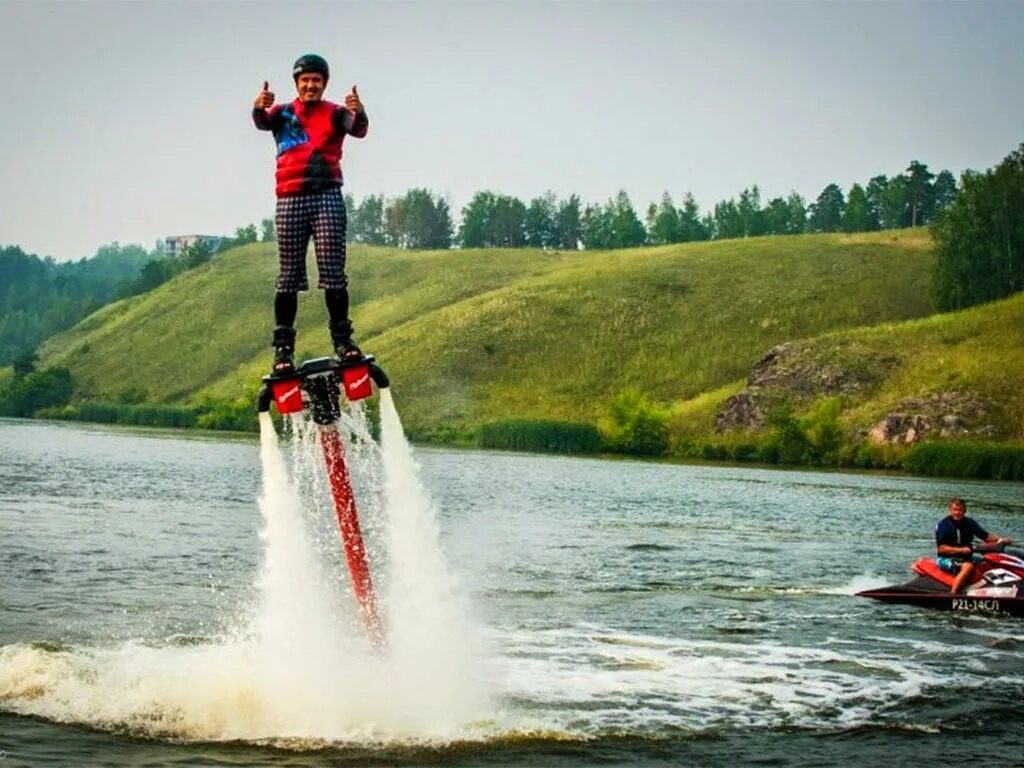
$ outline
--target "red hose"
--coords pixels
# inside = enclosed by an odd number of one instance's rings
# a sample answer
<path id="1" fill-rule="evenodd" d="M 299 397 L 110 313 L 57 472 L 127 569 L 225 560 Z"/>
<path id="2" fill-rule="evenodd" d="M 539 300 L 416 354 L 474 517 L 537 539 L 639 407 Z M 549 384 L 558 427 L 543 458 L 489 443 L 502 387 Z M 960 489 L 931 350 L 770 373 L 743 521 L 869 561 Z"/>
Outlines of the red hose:
<path id="1" fill-rule="evenodd" d="M 320 425 L 320 436 L 329 480 L 341 536 L 357 602 L 363 623 L 376 649 L 381 650 L 384 644 L 384 634 L 378 613 L 376 600 L 362 536 L 353 492 L 345 458 L 344 448 L 337 427 L 333 425 Z"/>

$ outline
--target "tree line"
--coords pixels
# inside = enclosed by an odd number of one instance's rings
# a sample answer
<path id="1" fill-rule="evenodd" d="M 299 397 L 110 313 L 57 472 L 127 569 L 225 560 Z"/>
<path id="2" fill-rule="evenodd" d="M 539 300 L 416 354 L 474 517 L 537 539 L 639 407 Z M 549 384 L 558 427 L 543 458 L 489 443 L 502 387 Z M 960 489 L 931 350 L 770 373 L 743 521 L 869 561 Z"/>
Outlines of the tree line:
<path id="1" fill-rule="evenodd" d="M 933 174 L 925 163 L 911 161 L 901 175 L 876 175 L 863 184 L 853 183 L 846 193 L 836 182 L 826 185 L 811 204 L 796 192 L 764 201 L 757 184 L 703 213 L 690 192 L 678 203 L 667 193 L 647 207 L 643 221 L 624 190 L 603 204 L 583 204 L 577 194 L 560 199 L 550 192 L 528 201 L 490 191 L 477 192 L 463 209 L 456 227 L 447 200 L 427 189 L 414 189 L 398 197 L 369 196 L 360 201 L 346 195 L 350 241 L 411 249 L 483 248 L 608 249 L 811 232 L 864 232 L 930 225 L 936 241 L 937 261 L 931 289 L 937 310 L 954 310 L 1024 291 L 1024 143 L 996 167 L 984 172 L 966 170 L 958 181 L 948 169 Z"/>
<path id="2" fill-rule="evenodd" d="M 50 257 L 43 258 L 23 251 L 17 246 L 0 247 L 0 365 L 9 365 L 50 336 L 71 327 L 84 317 L 119 296 L 137 276 L 145 263 L 153 258 L 152 253 L 137 245 L 120 246 L 117 242 L 100 247 L 94 256 L 76 261 L 59 263 Z"/>
<path id="3" fill-rule="evenodd" d="M 479 248 L 484 247 L 564 249 L 604 249 L 809 232 L 858 232 L 926 225 L 950 205 L 957 195 L 957 181 L 949 170 L 932 173 L 926 164 L 914 160 L 901 175 L 872 177 L 866 184 L 854 183 L 845 194 L 839 184 L 829 183 L 811 204 L 796 192 L 764 201 L 758 185 L 743 190 L 739 196 L 718 202 L 711 211 L 704 214 L 690 192 L 677 203 L 667 191 L 658 202 L 649 204 L 642 219 L 624 190 L 602 204 L 583 204 L 578 194 L 560 199 L 550 192 L 527 201 L 492 191 L 479 191 L 461 210 L 457 226 L 447 200 L 427 189 L 417 188 L 395 197 L 371 195 L 359 200 L 346 194 L 350 240 L 361 243 L 415 249 Z"/>
<path id="4" fill-rule="evenodd" d="M 85 317 L 110 302 L 150 291 L 179 274 L 208 262 L 216 253 L 259 240 L 270 241 L 275 240 L 274 221 L 268 218 L 261 222 L 259 229 L 253 224 L 237 228 L 233 236 L 222 236 L 215 249 L 204 242 L 197 242 L 176 257 L 166 254 L 161 240 L 150 251 L 138 244 L 122 245 L 116 242 L 101 246 L 93 256 L 70 262 L 57 262 L 53 258 L 27 253 L 17 246 L 0 247 L 0 365 L 30 365 L 30 354 L 46 338 L 73 326 Z"/>
<path id="5" fill-rule="evenodd" d="M 933 298 L 939 311 L 951 311 L 1006 297 L 1024 290 L 1024 142 L 997 166 L 984 172 L 966 171 L 961 178 L 961 188 L 954 201 L 932 227 L 936 248 L 936 266 L 933 276 Z"/>

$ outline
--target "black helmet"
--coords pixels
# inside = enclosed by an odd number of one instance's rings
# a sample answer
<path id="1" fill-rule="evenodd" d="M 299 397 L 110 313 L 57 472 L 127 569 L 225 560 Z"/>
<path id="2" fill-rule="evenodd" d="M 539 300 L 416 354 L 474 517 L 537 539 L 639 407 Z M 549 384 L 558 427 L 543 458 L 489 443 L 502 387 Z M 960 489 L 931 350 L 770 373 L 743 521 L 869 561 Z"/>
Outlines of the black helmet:
<path id="1" fill-rule="evenodd" d="M 317 73 L 321 74 L 326 82 L 329 78 L 329 69 L 327 61 L 321 56 L 314 54 L 305 54 L 297 59 L 293 66 L 293 79 L 297 79 L 301 74 L 308 73 Z"/>

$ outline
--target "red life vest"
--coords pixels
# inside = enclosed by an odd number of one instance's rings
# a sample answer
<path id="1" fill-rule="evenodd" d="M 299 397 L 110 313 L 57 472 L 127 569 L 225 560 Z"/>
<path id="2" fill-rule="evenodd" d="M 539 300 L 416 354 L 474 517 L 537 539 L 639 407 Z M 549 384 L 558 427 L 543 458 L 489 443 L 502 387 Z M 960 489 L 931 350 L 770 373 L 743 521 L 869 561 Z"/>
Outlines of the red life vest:
<path id="1" fill-rule="evenodd" d="M 297 99 L 288 104 L 275 106 L 269 110 L 253 109 L 253 120 L 258 129 L 272 131 L 277 145 L 276 194 L 281 197 L 317 192 L 343 183 L 340 165 L 344 137 L 349 134 L 360 138 L 366 135 L 369 120 L 365 114 L 355 114 L 343 106 L 326 101 L 304 102 Z"/>

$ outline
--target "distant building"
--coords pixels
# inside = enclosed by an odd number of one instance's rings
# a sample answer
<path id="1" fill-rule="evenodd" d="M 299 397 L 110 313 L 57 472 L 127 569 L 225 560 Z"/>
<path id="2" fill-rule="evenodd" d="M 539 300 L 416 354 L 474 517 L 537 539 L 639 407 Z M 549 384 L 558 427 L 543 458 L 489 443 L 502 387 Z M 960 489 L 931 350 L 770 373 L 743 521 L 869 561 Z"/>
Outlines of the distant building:
<path id="1" fill-rule="evenodd" d="M 164 241 L 164 248 L 166 256 L 173 258 L 180 258 L 188 248 L 197 243 L 201 243 L 209 247 L 212 252 L 216 251 L 222 238 L 218 236 L 193 234 L 189 235 L 182 235 L 167 237 Z"/>

